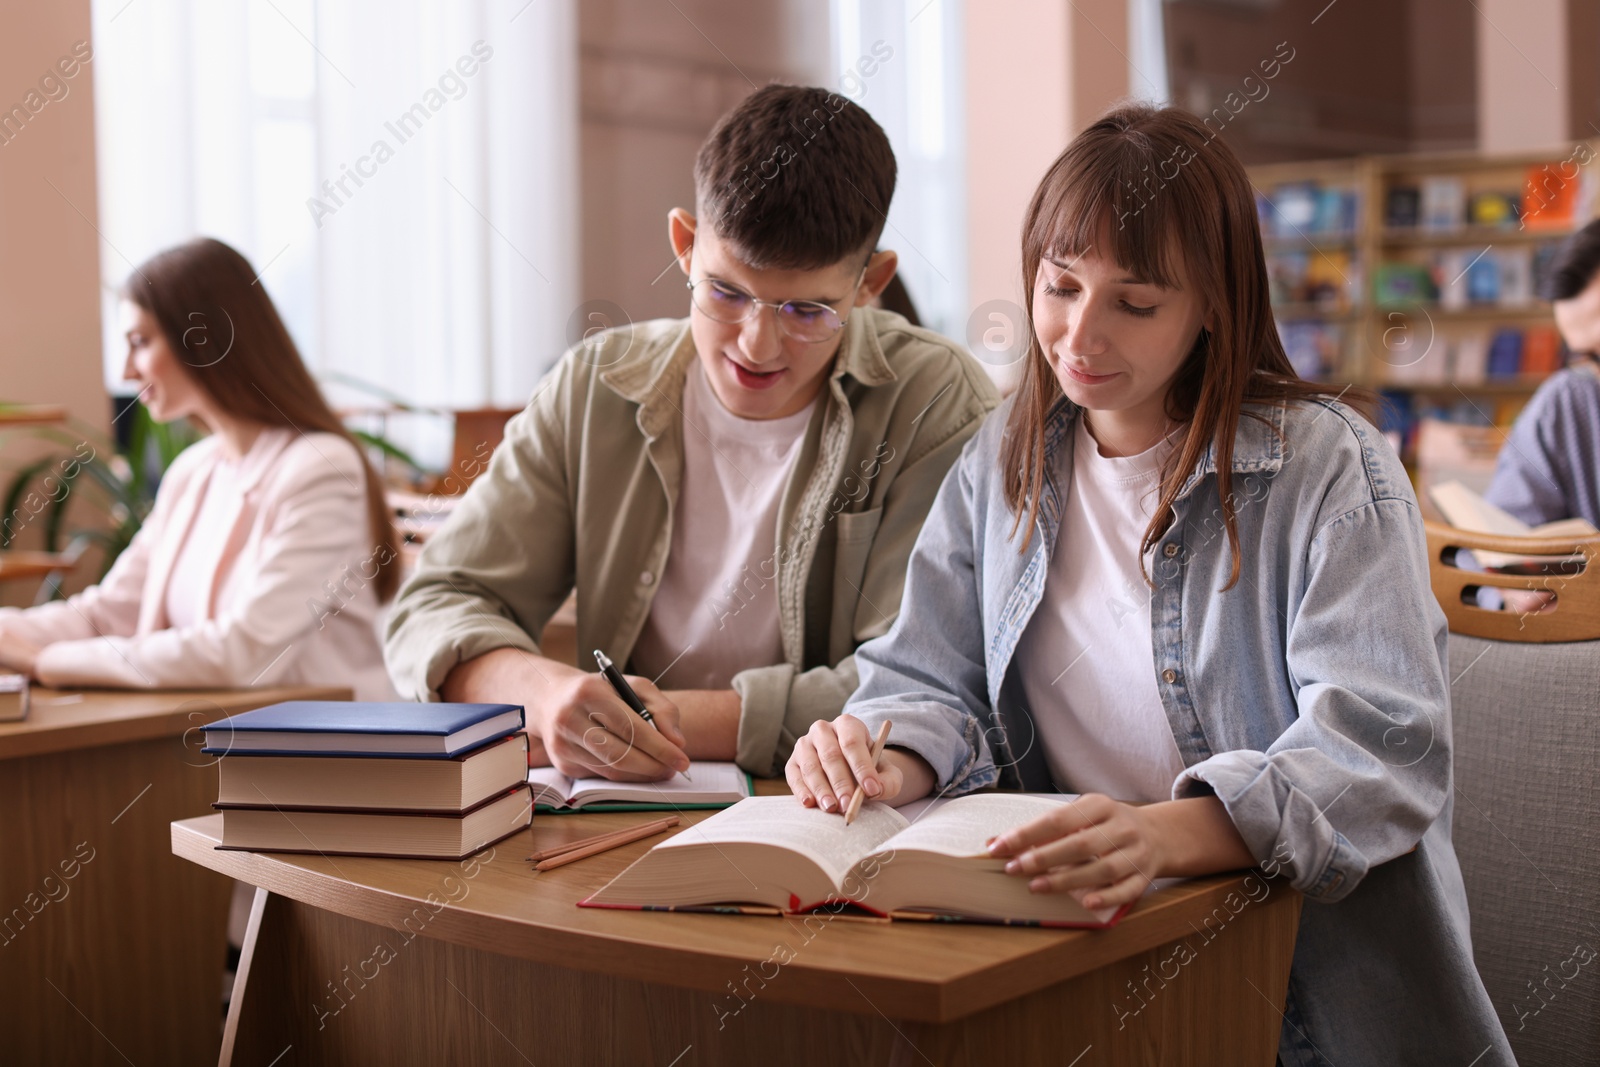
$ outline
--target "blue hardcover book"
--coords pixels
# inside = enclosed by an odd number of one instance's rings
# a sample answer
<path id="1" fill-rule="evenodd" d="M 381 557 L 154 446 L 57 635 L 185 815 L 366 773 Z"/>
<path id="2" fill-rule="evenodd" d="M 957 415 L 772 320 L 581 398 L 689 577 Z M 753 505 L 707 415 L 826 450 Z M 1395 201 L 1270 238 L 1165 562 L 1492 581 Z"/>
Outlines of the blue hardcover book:
<path id="1" fill-rule="evenodd" d="M 1494 379 L 1514 377 L 1520 373 L 1522 356 L 1523 336 L 1520 330 L 1508 329 L 1496 332 L 1491 343 L 1487 360 L 1487 377 Z"/>
<path id="2" fill-rule="evenodd" d="M 507 704 L 305 701 L 289 701 L 228 717 L 206 726 L 205 754 L 381 756 L 448 759 L 524 728 L 524 708 Z"/>

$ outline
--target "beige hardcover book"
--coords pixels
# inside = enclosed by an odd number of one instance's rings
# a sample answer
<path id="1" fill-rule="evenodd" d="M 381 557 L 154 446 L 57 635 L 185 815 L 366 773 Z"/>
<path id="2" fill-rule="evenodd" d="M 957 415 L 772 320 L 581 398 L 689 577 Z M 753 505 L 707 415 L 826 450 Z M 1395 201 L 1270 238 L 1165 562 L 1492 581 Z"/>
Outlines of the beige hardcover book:
<path id="1" fill-rule="evenodd" d="M 304 808 L 461 813 L 521 782 L 526 772 L 528 736 L 520 732 L 450 759 L 433 759 L 302 755 L 227 755 L 220 760 L 218 806 L 274 806 Z"/>
<path id="2" fill-rule="evenodd" d="M 1032 820 L 1074 798 L 988 793 L 957 798 L 925 809 L 912 823 L 900 811 L 880 803 L 868 803 L 848 827 L 840 816 L 805 807 L 791 797 L 752 797 L 661 842 L 581 905 L 642 910 L 726 910 L 742 905 L 758 905 L 793 914 L 846 903 L 881 915 L 1029 925 L 1100 927 L 1114 924 L 1126 908 L 1086 909 L 1074 894 L 1030 893 L 1027 878 L 1005 874 L 1003 861 L 988 856 L 984 845 L 990 837 Z"/>
<path id="3" fill-rule="evenodd" d="M 223 837 L 218 849 L 419 858 L 462 859 L 507 837 L 530 824 L 532 816 L 531 792 L 525 783 L 462 814 L 440 813 L 345 811 L 240 807 L 223 809 Z"/>

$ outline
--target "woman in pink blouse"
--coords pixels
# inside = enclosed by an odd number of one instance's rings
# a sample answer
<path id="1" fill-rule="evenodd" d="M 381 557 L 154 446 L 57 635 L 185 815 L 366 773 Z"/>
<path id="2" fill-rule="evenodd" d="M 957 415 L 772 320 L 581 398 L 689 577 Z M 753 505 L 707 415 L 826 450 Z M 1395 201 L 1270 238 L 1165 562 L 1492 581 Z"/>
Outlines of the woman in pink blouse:
<path id="1" fill-rule="evenodd" d="M 221 241 L 198 239 L 160 253 L 135 270 L 123 288 L 122 317 L 129 353 L 124 377 L 141 385 L 140 397 L 157 422 L 193 418 L 210 432 L 172 462 L 143 527 L 101 583 L 67 600 L 23 610 L 0 608 L 0 667 L 27 673 L 46 685 L 140 688 L 318 685 L 351 687 L 357 700 L 393 699 L 374 628 L 381 605 L 391 599 L 399 579 L 396 541 L 379 482 L 353 438 L 326 404 L 249 261 Z"/>

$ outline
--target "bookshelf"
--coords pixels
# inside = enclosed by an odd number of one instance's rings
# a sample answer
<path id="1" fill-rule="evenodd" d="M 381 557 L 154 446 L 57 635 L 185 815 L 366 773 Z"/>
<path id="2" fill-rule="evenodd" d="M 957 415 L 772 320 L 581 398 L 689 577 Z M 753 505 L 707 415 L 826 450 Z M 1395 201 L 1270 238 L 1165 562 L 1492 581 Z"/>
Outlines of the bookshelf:
<path id="1" fill-rule="evenodd" d="M 1461 153 L 1358 157 L 1252 167 L 1277 321 L 1291 360 L 1303 376 L 1381 390 L 1388 401 L 1384 418 L 1411 460 L 1415 427 L 1424 418 L 1479 425 L 1508 425 L 1529 396 L 1565 359 L 1549 306 L 1536 296 L 1545 268 L 1561 241 L 1600 212 L 1600 176 L 1593 165 L 1600 142 L 1582 142 L 1562 150 L 1493 157 Z"/>

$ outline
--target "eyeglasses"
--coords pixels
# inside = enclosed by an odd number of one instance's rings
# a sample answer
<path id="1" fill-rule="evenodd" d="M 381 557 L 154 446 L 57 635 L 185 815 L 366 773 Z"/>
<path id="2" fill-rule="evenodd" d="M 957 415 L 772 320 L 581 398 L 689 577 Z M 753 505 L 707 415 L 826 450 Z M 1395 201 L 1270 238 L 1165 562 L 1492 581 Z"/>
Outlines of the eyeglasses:
<path id="1" fill-rule="evenodd" d="M 764 301 L 730 283 L 715 278 L 703 278 L 687 282 L 694 305 L 709 318 L 725 324 L 738 324 L 750 320 L 763 306 L 775 309 L 780 328 L 787 336 L 805 343 L 817 343 L 830 340 L 848 323 L 848 316 L 843 317 L 830 305 L 815 301 L 795 300 L 779 302 Z M 864 275 L 864 270 L 855 283 L 858 288 Z"/>

